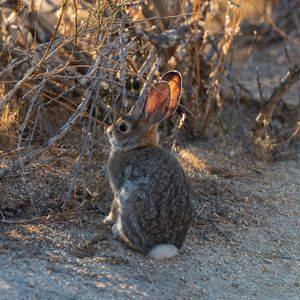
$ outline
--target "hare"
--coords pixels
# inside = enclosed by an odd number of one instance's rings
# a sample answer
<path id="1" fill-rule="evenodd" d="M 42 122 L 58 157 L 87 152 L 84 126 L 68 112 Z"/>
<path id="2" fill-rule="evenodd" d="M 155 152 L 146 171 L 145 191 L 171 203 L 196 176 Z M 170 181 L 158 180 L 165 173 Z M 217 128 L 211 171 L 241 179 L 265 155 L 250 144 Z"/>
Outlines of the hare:
<path id="1" fill-rule="evenodd" d="M 111 146 L 111 151 L 107 168 L 109 180 L 114 194 L 111 211 L 104 221 L 114 223 L 112 231 L 115 238 L 123 242 L 131 248 L 139 251 L 157 259 L 175 256 L 185 240 L 191 218 L 192 211 L 189 196 L 189 186 L 183 170 L 177 159 L 168 151 L 158 145 L 158 124 L 176 111 L 180 100 L 181 90 L 181 74 L 176 71 L 170 71 L 163 76 L 161 81 L 155 84 L 150 88 L 144 106 L 140 111 L 134 107 L 130 113 L 121 117 L 106 130 Z"/>

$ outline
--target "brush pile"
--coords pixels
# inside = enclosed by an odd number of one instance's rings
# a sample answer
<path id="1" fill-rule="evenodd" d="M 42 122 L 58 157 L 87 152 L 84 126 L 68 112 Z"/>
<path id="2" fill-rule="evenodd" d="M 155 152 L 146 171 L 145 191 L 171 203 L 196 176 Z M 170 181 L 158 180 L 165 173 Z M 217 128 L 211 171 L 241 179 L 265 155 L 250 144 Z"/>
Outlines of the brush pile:
<path id="1" fill-rule="evenodd" d="M 159 0 L 139 1 L 126 1 L 66 0 L 62 1 L 48 0 L 8 1 L 2 0 L 0 4 L 0 139 L 1 154 L 17 155 L 15 163 L 0 171 L 0 176 L 4 176 L 20 163 L 26 164 L 62 139 L 81 120 L 86 134 L 95 126 L 105 127 L 113 121 L 120 112 L 127 111 L 136 101 L 143 100 L 150 84 L 163 73 L 171 69 L 178 69 L 183 75 L 184 92 L 178 114 L 185 116 L 185 124 L 182 129 L 190 137 L 197 137 L 203 134 L 219 111 L 229 103 L 237 103 L 240 107 L 243 96 L 242 88 L 231 74 L 231 65 L 234 58 L 234 50 L 244 47 L 250 47 L 259 40 L 253 37 L 253 31 L 243 35 L 245 27 L 260 29 L 259 35 L 265 34 L 269 42 L 279 39 L 289 39 L 299 44 L 299 6 L 296 1 L 280 1 L 279 5 L 271 1 L 249 1 L 252 5 L 243 6 L 241 1 L 166 1 L 164 5 Z M 175 135 L 178 124 L 182 125 L 179 116 L 174 116 L 164 128 Z M 248 38 L 247 45 L 234 42 L 241 41 L 243 36 Z M 266 127 L 268 122 L 260 121 L 260 126 Z M 295 81 L 300 77 L 297 72 Z M 260 41 L 265 40 L 260 35 Z"/>

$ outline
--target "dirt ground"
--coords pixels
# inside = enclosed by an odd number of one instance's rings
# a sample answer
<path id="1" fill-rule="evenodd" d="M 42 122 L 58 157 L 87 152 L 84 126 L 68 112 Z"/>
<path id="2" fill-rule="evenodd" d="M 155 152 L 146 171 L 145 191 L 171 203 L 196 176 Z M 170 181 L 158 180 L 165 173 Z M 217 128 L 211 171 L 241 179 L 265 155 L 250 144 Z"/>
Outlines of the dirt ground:
<path id="1" fill-rule="evenodd" d="M 191 181 L 194 189 L 193 196 L 195 215 L 192 227 L 180 255 L 173 259 L 162 261 L 155 261 L 131 251 L 112 239 L 109 228 L 101 224 L 104 214 L 99 210 L 71 212 L 19 223 L 1 224 L 0 252 L 1 263 L 0 276 L 0 299 L 178 299 L 299 299 L 300 285 L 300 176 L 299 159 L 276 162 L 271 164 L 254 161 L 240 163 L 235 159 L 240 155 L 235 148 L 229 149 L 228 158 L 221 157 L 216 148 L 206 149 L 205 145 L 197 144 L 186 148 L 181 154 L 185 166 L 190 168 Z M 220 170 L 213 166 L 219 164 L 218 160 L 225 161 L 226 167 Z M 96 243 L 84 244 L 93 237 L 97 232 L 99 236 Z"/>
<path id="2" fill-rule="evenodd" d="M 97 150 L 99 164 L 94 163 L 92 168 L 83 166 L 80 172 L 76 197 L 68 211 L 60 212 L 61 200 L 69 181 L 72 169 L 68 170 L 64 167 L 73 158 L 70 149 L 67 156 L 56 154 L 64 152 L 58 146 L 29 167 L 8 176 L 0 181 L 1 206 L 0 237 L 0 299 L 300 299 L 300 144 L 295 143 L 291 152 L 283 158 L 274 162 L 258 160 L 249 149 L 248 141 L 249 133 L 242 125 L 252 123 L 254 114 L 246 112 L 237 115 L 236 109 L 224 112 L 223 124 L 212 128 L 207 141 L 182 142 L 178 144 L 177 153 L 191 183 L 194 214 L 191 228 L 183 248 L 177 257 L 162 261 L 155 261 L 132 251 L 113 239 L 109 227 L 101 222 L 109 210 L 111 194 L 105 175 L 105 162 L 109 149 L 107 143 L 99 143 Z M 286 70 L 279 61 L 270 84 L 262 80 L 267 87 L 279 80 Z M 255 77 L 245 65 L 246 75 L 242 70 L 240 80 L 255 86 Z M 292 100 L 300 94 L 293 90 L 289 96 Z M 84 185 L 85 178 L 93 178 L 88 185 Z M 270 53 L 260 52 L 261 56 L 270 57 Z M 284 55 L 284 47 L 277 50 Z M 0 163 L 4 165 L 10 161 L 6 159 Z M 267 78 L 266 65 L 263 74 Z"/>

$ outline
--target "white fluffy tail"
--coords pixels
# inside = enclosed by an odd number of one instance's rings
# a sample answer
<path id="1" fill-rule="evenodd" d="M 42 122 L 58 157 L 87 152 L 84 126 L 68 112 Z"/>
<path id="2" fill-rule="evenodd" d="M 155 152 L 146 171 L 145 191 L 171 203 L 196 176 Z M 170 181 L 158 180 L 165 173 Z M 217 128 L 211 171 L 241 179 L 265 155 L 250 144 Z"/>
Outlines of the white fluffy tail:
<path id="1" fill-rule="evenodd" d="M 159 259 L 170 258 L 178 254 L 178 248 L 175 246 L 171 244 L 160 244 L 155 246 L 149 251 L 148 255 L 153 258 L 155 259 Z"/>

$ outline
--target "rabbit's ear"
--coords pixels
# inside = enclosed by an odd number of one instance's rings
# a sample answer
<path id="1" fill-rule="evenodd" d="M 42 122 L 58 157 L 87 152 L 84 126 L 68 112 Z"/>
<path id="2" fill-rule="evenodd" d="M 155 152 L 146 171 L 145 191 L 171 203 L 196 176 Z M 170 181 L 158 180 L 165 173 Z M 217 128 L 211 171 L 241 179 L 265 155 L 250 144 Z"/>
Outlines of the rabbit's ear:
<path id="1" fill-rule="evenodd" d="M 182 78 L 181 74 L 177 71 L 173 70 L 168 72 L 163 75 L 162 80 L 168 82 L 170 86 L 171 92 L 171 98 L 168 115 L 169 116 L 175 112 L 179 104 L 180 100 L 181 93 L 182 87 Z"/>
<path id="2" fill-rule="evenodd" d="M 146 122 L 151 125 L 159 122 L 165 118 L 167 116 L 169 108 L 171 95 L 170 85 L 166 82 L 162 81 L 159 82 L 154 84 L 149 90 L 146 102 L 144 109 L 144 114 Z"/>

